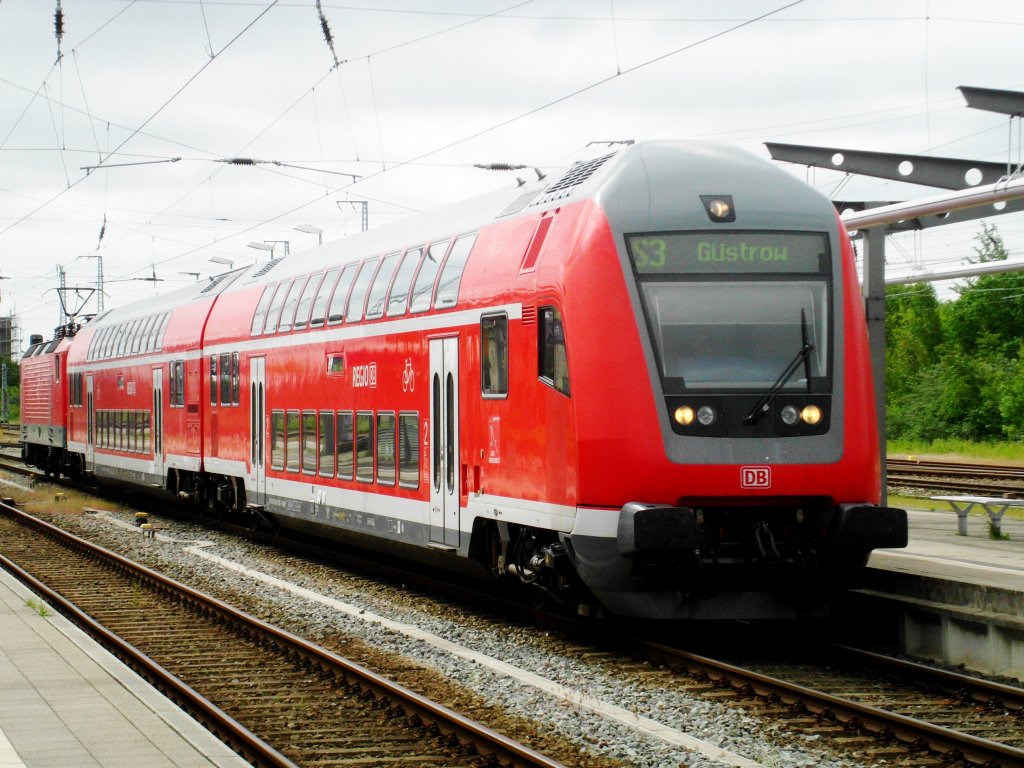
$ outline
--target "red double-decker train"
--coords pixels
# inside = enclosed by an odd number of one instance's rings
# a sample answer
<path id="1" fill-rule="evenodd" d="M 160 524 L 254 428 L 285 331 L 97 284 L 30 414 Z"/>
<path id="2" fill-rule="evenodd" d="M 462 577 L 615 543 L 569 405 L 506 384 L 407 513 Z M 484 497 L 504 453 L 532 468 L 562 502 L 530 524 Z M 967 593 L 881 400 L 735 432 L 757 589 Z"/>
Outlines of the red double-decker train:
<path id="1" fill-rule="evenodd" d="M 51 472 L 160 490 L 274 526 L 342 539 L 423 561 L 465 565 L 517 580 L 570 604 L 599 604 L 617 615 L 663 619 L 818 616 L 874 548 L 906 545 L 906 514 L 880 505 L 880 465 L 864 315 L 850 241 L 830 202 L 780 169 L 728 146 L 650 141 L 599 154 L 552 181 L 546 178 L 105 312 L 65 339 L 33 344 L 24 357 L 23 399 L 52 404 L 24 414 L 24 459 Z"/>

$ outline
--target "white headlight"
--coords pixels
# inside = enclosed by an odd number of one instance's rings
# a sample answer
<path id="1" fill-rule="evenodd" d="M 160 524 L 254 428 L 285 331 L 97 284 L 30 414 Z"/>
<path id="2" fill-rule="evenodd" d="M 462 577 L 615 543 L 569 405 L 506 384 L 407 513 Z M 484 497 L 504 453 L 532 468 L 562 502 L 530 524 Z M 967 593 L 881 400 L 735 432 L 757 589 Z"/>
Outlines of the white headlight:
<path id="1" fill-rule="evenodd" d="M 717 415 L 714 409 L 710 406 L 704 405 L 697 410 L 697 419 L 700 424 L 704 426 L 709 426 L 715 422 Z"/>

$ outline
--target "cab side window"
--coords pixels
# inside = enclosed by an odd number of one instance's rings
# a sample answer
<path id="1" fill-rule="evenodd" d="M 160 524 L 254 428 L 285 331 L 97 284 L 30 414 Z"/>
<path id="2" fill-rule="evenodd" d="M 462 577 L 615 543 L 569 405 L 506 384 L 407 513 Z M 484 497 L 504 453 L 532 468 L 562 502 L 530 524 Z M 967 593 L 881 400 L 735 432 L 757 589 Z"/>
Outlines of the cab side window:
<path id="1" fill-rule="evenodd" d="M 508 326 L 507 315 L 484 316 L 481 320 L 481 390 L 484 397 L 503 397 L 508 395 Z"/>
<path id="2" fill-rule="evenodd" d="M 541 381 L 568 396 L 570 392 L 567 358 L 563 324 L 558 310 L 553 307 L 541 307 L 538 312 L 538 374 Z"/>

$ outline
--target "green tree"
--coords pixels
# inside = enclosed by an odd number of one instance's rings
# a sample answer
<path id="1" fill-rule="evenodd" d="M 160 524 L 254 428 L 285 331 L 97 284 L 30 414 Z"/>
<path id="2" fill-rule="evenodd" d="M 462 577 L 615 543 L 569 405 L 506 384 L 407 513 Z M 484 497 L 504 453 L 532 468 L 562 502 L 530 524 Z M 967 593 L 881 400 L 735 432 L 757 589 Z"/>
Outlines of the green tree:
<path id="1" fill-rule="evenodd" d="M 939 303 L 934 288 L 930 283 L 887 287 L 886 294 L 886 385 L 888 392 L 899 394 L 912 390 L 922 371 L 939 361 L 939 349 L 943 341 L 939 310 Z"/>
<path id="2" fill-rule="evenodd" d="M 946 307 L 943 319 L 947 340 L 969 355 L 979 355 L 983 358 L 1001 357 L 1015 360 L 1019 355 L 1020 346 L 1024 333 L 1024 271 L 981 275 L 954 289 L 960 296 Z M 1007 252 L 1003 240 L 994 226 L 983 223 L 981 232 L 975 237 L 979 244 L 975 249 L 977 256 L 972 263 L 985 263 L 1006 260 Z"/>

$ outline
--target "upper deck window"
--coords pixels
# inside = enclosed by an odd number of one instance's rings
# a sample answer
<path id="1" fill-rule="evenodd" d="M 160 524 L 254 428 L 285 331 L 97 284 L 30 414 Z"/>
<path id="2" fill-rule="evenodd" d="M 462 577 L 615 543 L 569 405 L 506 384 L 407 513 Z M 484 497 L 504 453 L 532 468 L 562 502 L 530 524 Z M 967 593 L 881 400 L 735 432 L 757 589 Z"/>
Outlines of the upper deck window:
<path id="1" fill-rule="evenodd" d="M 349 264 L 344 268 L 337 285 L 331 298 L 327 321 L 329 325 L 341 323 L 345 317 L 348 295 L 360 264 Z"/>
<path id="2" fill-rule="evenodd" d="M 325 324 L 327 305 L 329 299 L 337 281 L 341 270 L 340 268 L 334 268 L 327 272 L 317 291 L 315 298 L 313 302 L 309 324 L 310 328 L 320 327 Z"/>
<path id="3" fill-rule="evenodd" d="M 258 335 L 262 334 L 267 313 L 277 289 L 277 284 L 272 284 L 265 287 L 254 313 L 250 331 L 251 335 Z"/>
<path id="4" fill-rule="evenodd" d="M 277 286 L 273 299 L 268 309 L 264 323 L 262 332 L 264 335 L 276 332 L 279 317 L 290 287 L 290 283 L 284 282 Z"/>
<path id="5" fill-rule="evenodd" d="M 346 318 L 347 322 L 356 322 L 362 318 L 366 294 L 379 259 L 370 259 L 363 262 L 354 283 L 348 304 Z"/>
<path id="6" fill-rule="evenodd" d="M 399 253 L 393 253 L 385 256 L 369 290 L 365 319 L 374 319 L 382 317 L 384 313 L 384 304 L 390 283 L 398 262 Z"/>
<path id="7" fill-rule="evenodd" d="M 304 276 L 293 279 L 286 301 L 283 306 L 279 322 L 276 331 L 281 332 L 291 330 L 293 324 L 297 306 L 301 295 L 308 280 L 308 276 Z"/>
<path id="8" fill-rule="evenodd" d="M 413 276 L 420 261 L 423 248 L 414 248 L 407 251 L 398 269 L 390 291 L 387 303 L 387 316 L 396 316 L 405 314 L 408 302 L 408 297 Z"/>
<path id="9" fill-rule="evenodd" d="M 435 309 L 440 309 L 454 306 L 457 301 L 462 275 L 472 248 L 476 238 L 476 233 L 463 236 L 457 239 L 448 256 L 438 283 L 434 305 Z"/>
<path id="10" fill-rule="evenodd" d="M 435 280 L 441 263 L 447 251 L 450 241 L 446 240 L 431 244 L 416 276 L 415 283 L 410 299 L 409 312 L 414 313 L 425 311 L 431 306 L 431 302 Z"/>
<path id="11" fill-rule="evenodd" d="M 309 324 L 310 312 L 313 299 L 322 281 L 323 274 L 315 274 L 310 277 L 302 293 L 295 312 L 294 329 L 299 330 L 304 328 Z"/>

